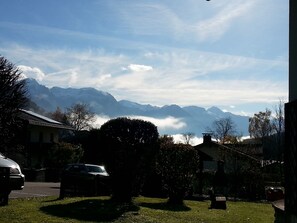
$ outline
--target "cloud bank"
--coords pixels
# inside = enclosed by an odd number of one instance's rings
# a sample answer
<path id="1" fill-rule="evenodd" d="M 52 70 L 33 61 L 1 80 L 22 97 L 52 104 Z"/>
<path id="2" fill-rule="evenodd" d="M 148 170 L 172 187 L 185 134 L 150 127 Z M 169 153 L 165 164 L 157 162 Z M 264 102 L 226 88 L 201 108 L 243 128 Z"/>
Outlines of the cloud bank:
<path id="1" fill-rule="evenodd" d="M 127 118 L 134 119 L 138 119 L 151 122 L 152 123 L 157 126 L 158 130 L 161 132 L 165 132 L 168 130 L 180 130 L 185 127 L 186 127 L 186 123 L 184 122 L 180 119 L 173 117 L 160 118 L 156 118 L 144 116 L 130 116 Z M 111 119 L 110 117 L 106 116 L 102 116 L 96 115 L 95 118 L 93 125 L 94 128 L 100 128 L 101 124 L 102 125 Z"/>

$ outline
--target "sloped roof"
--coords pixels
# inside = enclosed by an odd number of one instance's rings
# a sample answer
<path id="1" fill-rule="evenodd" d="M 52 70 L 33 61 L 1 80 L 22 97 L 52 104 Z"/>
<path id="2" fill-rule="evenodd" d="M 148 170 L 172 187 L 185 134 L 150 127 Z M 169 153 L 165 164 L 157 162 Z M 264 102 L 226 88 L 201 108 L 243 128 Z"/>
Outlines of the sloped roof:
<path id="1" fill-rule="evenodd" d="M 193 147 L 196 149 L 197 149 L 200 154 L 207 160 L 215 160 L 219 158 L 217 157 L 218 153 L 214 150 L 222 149 L 221 150 L 228 152 L 237 154 L 241 156 L 246 157 L 255 161 L 259 162 L 259 159 L 258 159 L 253 156 L 243 152 L 237 149 L 224 145 L 217 143 L 213 141 L 208 141 L 210 142 L 204 142 Z"/>
<path id="2" fill-rule="evenodd" d="M 74 130 L 71 126 L 68 126 L 62 123 L 49 118 L 31 111 L 20 109 L 19 118 L 23 119 L 21 120 L 26 120 L 31 125 L 39 126 L 43 126 L 48 127 L 61 129 Z"/>

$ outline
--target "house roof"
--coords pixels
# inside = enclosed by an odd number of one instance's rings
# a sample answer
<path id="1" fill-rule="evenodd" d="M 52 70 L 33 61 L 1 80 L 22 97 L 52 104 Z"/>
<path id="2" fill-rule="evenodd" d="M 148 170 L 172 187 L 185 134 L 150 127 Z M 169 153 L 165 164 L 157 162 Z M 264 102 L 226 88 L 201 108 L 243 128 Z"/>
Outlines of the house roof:
<path id="1" fill-rule="evenodd" d="M 242 152 L 242 153 L 250 155 L 256 158 L 263 159 L 263 144 L 257 143 L 250 143 L 252 144 L 246 143 L 239 143 L 237 144 L 229 144 L 225 145 L 235 150 Z"/>
<path id="2" fill-rule="evenodd" d="M 20 109 L 19 118 L 23 119 L 21 120 L 26 120 L 30 125 L 41 126 L 49 127 L 54 128 L 71 130 L 75 130 L 70 126 L 66 125 L 62 123 L 49 118 L 31 111 Z"/>
<path id="3" fill-rule="evenodd" d="M 207 141 L 209 142 L 204 142 L 198 145 L 194 146 L 195 149 L 197 149 L 199 154 L 206 160 L 219 160 L 218 154 L 217 150 L 222 150 L 226 152 L 234 153 L 244 157 L 246 157 L 255 161 L 259 162 L 259 159 L 258 159 L 253 156 L 243 152 L 237 149 L 224 145 L 217 143 L 213 141 Z"/>

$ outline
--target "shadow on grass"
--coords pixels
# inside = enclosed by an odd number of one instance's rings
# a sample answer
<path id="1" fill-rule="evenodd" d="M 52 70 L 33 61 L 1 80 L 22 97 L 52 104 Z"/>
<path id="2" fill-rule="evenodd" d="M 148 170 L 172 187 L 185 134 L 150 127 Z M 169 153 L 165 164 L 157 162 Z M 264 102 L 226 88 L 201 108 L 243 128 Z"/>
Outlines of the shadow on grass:
<path id="1" fill-rule="evenodd" d="M 157 203 L 151 203 L 141 202 L 143 203 L 139 203 L 139 206 L 145 207 L 153 209 L 162 210 L 172 211 L 176 212 L 181 211 L 189 211 L 192 209 L 184 205 L 174 205 L 167 202 Z"/>
<path id="2" fill-rule="evenodd" d="M 117 203 L 110 200 L 86 199 L 88 200 L 84 200 L 72 203 L 64 204 L 58 204 L 41 207 L 40 210 L 47 214 L 58 217 L 74 219 L 82 221 L 92 221 L 101 222 L 112 221 L 122 216 L 126 212 L 134 211 L 138 211 L 140 208 L 133 204 L 127 204 Z"/>

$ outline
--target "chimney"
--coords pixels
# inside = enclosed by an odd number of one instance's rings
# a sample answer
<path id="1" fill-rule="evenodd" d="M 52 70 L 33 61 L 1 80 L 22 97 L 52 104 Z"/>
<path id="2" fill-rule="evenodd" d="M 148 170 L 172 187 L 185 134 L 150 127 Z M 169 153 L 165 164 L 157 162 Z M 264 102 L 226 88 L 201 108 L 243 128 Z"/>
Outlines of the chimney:
<path id="1" fill-rule="evenodd" d="M 208 132 L 204 133 L 202 133 L 203 137 L 203 143 L 210 143 L 211 141 L 211 137 L 212 133 Z"/>

